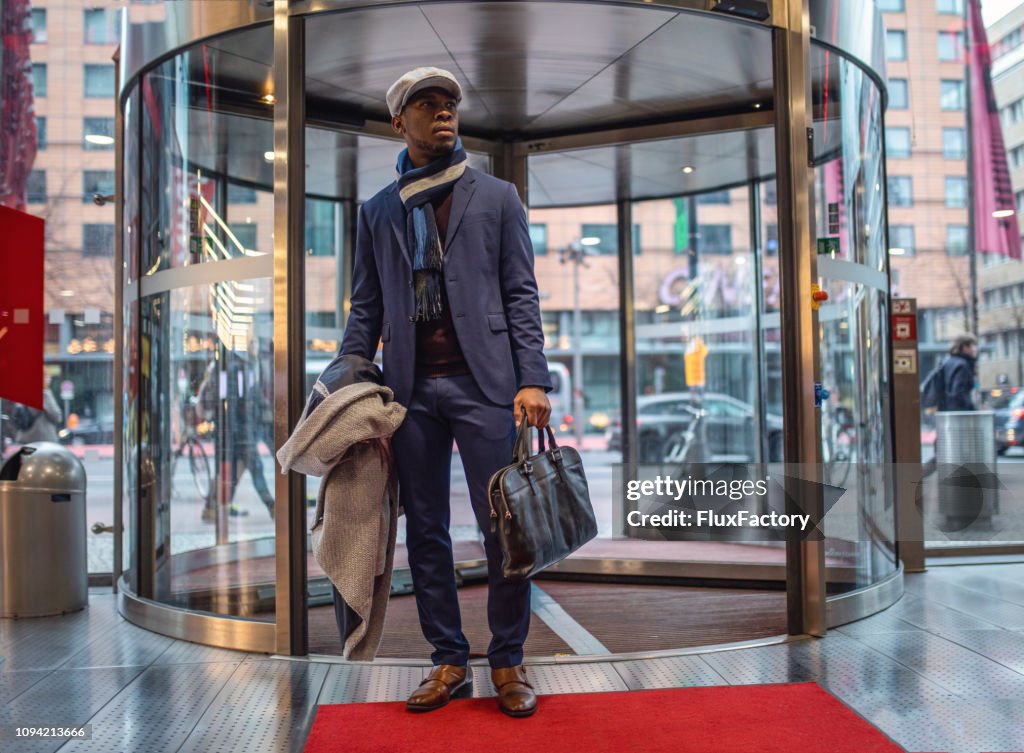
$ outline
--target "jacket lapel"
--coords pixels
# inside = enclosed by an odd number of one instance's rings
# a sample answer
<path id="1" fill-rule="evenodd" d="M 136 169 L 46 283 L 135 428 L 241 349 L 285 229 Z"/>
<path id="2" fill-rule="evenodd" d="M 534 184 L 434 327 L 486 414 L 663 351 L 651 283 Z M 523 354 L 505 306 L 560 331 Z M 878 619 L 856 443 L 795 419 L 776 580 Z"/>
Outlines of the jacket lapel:
<path id="1" fill-rule="evenodd" d="M 389 190 L 388 197 L 388 214 L 399 246 L 411 269 L 413 261 L 407 242 L 407 235 L 405 211 L 400 198 L 396 181 Z"/>
<path id="2" fill-rule="evenodd" d="M 444 254 L 446 258 L 449 254 L 452 241 L 460 225 L 470 200 L 474 192 L 476 177 L 473 170 L 467 167 L 461 179 L 457 181 L 453 189 L 452 206 L 444 244 Z"/>

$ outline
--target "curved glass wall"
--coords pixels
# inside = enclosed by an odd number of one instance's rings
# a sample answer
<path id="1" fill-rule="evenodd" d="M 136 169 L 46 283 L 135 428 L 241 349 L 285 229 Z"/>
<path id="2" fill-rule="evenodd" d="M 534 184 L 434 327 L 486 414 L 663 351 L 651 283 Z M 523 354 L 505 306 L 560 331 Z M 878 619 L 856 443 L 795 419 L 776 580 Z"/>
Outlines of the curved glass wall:
<path id="1" fill-rule="evenodd" d="M 270 29 L 265 26 L 184 51 L 142 75 L 127 100 L 125 110 L 125 269 L 126 273 L 125 448 L 129 538 L 141 550 L 132 562 L 130 580 L 142 595 L 164 604 L 223 615 L 273 615 L 274 602 L 273 328 L 271 282 L 273 146 L 271 108 L 256 92 L 244 95 L 229 84 L 240 65 L 255 65 L 238 57 L 237 50 L 269 47 Z"/>
<path id="2" fill-rule="evenodd" d="M 829 239 L 826 247 L 818 249 L 818 276 L 829 299 L 819 307 L 821 381 L 831 394 L 821 407 L 822 475 L 824 482 L 848 490 L 825 516 L 826 555 L 832 565 L 827 585 L 830 593 L 849 591 L 876 583 L 897 571 L 890 420 L 888 266 L 881 90 L 860 67 L 839 56 L 813 48 L 812 62 L 826 72 L 814 94 L 823 116 L 815 122 L 815 201 L 818 238 Z"/>
<path id="3" fill-rule="evenodd" d="M 302 221 L 305 339 L 299 359 L 306 392 L 340 345 L 347 313 L 356 218 L 361 204 L 392 180 L 400 143 L 391 137 L 380 95 L 406 64 L 363 46 L 337 56 L 338 40 L 368 39 L 382 27 L 420 32 L 425 56 L 476 77 L 480 84 L 466 99 L 462 133 L 473 167 L 515 181 L 527 196 L 557 431 L 584 454 L 601 528 L 599 538 L 566 564 L 568 570 L 628 575 L 786 581 L 786 548 L 777 542 L 650 541 L 628 534 L 613 500 L 612 478 L 629 432 L 641 461 L 662 461 L 676 450 L 670 425 L 700 402 L 708 461 L 773 464 L 783 460 L 781 316 L 783 288 L 776 181 L 771 29 L 710 14 L 618 3 L 433 3 L 322 13 L 306 30 L 306 48 L 288 53 L 305 67 L 305 197 Z M 274 132 L 289 122 L 274 105 L 273 30 L 262 25 L 196 43 L 139 74 L 124 95 L 124 482 L 128 582 L 139 596 L 188 612 L 249 620 L 217 620 L 220 625 L 275 621 L 278 629 L 297 601 L 281 604 L 275 594 L 283 561 L 307 557 L 310 607 L 330 602 L 325 579 L 306 551 L 279 551 L 285 526 L 275 520 L 274 387 L 284 385 L 274 362 L 275 333 L 274 202 L 287 199 L 274 174 Z M 841 239 L 833 257 L 819 259 L 819 277 L 832 298 L 820 311 L 822 381 L 835 387 L 820 419 L 831 474 L 837 447 L 849 448 L 848 493 L 826 520 L 830 593 L 875 584 L 894 571 L 891 481 L 882 465 L 888 458 L 887 285 L 882 180 L 879 90 L 860 66 L 814 47 L 816 220 L 820 232 L 838 213 Z M 458 64 L 468 51 L 447 46 L 440 30 L 452 25 L 516 32 L 513 46 L 529 70 L 503 66 L 487 53 L 472 70 Z M 482 553 L 457 453 L 452 466 L 452 537 L 468 578 Z M 570 56 L 550 35 L 573 21 L 594 23 L 595 35 L 576 69 L 552 63 Z M 745 52 L 727 66 L 691 82 L 692 62 L 727 44 Z M 403 544 L 400 534 L 395 587 L 402 589 Z M 622 412 L 635 400 L 635 425 L 623 426 Z M 317 480 L 309 479 L 303 504 L 316 497 Z M 624 299 L 633 313 L 633 327 L 624 327 Z M 645 561 L 668 568 L 645 572 Z"/>

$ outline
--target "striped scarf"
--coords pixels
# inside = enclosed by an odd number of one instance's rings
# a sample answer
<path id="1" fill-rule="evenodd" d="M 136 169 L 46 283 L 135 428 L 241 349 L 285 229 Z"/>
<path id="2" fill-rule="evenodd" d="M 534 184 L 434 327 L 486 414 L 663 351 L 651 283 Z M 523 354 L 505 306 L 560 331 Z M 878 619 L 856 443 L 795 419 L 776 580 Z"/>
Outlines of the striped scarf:
<path id="1" fill-rule="evenodd" d="M 464 173 L 467 157 L 459 138 L 452 152 L 418 168 L 414 167 L 406 149 L 399 154 L 397 165 L 399 195 L 406 211 L 407 241 L 413 253 L 416 310 L 414 320 L 419 321 L 437 320 L 442 315 L 442 271 L 443 249 L 436 222 L 432 201 L 444 196 Z"/>

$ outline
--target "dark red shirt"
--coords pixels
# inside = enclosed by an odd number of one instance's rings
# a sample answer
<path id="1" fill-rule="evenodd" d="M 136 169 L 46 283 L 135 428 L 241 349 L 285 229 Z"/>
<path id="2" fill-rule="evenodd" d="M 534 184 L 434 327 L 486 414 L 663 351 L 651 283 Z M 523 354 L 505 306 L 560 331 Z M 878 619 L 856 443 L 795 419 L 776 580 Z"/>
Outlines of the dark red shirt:
<path id="1" fill-rule="evenodd" d="M 454 326 L 443 275 L 441 288 L 442 302 L 442 313 L 440 319 L 429 321 L 420 321 L 416 323 L 416 377 L 445 377 L 469 374 L 470 370 L 458 341 Z M 451 209 L 453 191 L 449 191 L 441 201 L 434 204 L 435 218 L 442 243 L 446 235 Z"/>

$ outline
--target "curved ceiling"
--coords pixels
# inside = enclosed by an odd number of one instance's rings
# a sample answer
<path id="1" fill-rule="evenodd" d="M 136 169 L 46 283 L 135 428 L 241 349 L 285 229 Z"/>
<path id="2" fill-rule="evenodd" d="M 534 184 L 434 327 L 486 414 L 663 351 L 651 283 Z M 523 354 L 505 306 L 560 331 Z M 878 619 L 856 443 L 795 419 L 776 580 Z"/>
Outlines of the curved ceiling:
<path id="1" fill-rule="evenodd" d="M 759 127 L 683 137 L 667 126 L 663 140 L 535 154 L 529 157 L 530 202 L 536 207 L 610 202 L 618 196 L 649 198 L 711 190 L 774 173 L 774 143 L 772 127 L 772 29 L 716 14 L 653 6 L 529 0 L 525 2 L 430 2 L 326 13 L 308 17 L 306 33 L 307 141 L 307 191 L 321 196 L 366 199 L 392 178 L 398 143 L 379 138 L 389 120 L 383 93 L 405 71 L 426 64 L 450 69 L 466 92 L 460 110 L 461 133 L 484 142 L 532 142 L 539 139 L 728 116 L 760 114 Z M 189 158 L 197 165 L 226 165 L 232 178 L 271 187 L 273 166 L 263 156 L 273 149 L 271 109 L 258 99 L 272 89 L 271 27 L 262 25 L 212 40 L 187 57 L 190 108 Z M 838 91 L 840 55 L 814 53 L 811 62 L 814 92 Z M 149 76 L 177 76 L 164 65 Z M 693 173 L 682 174 L 681 166 L 694 165 Z M 486 165 L 486 157 L 476 156 L 473 164 Z M 228 153 L 215 159 L 214 148 Z"/>

